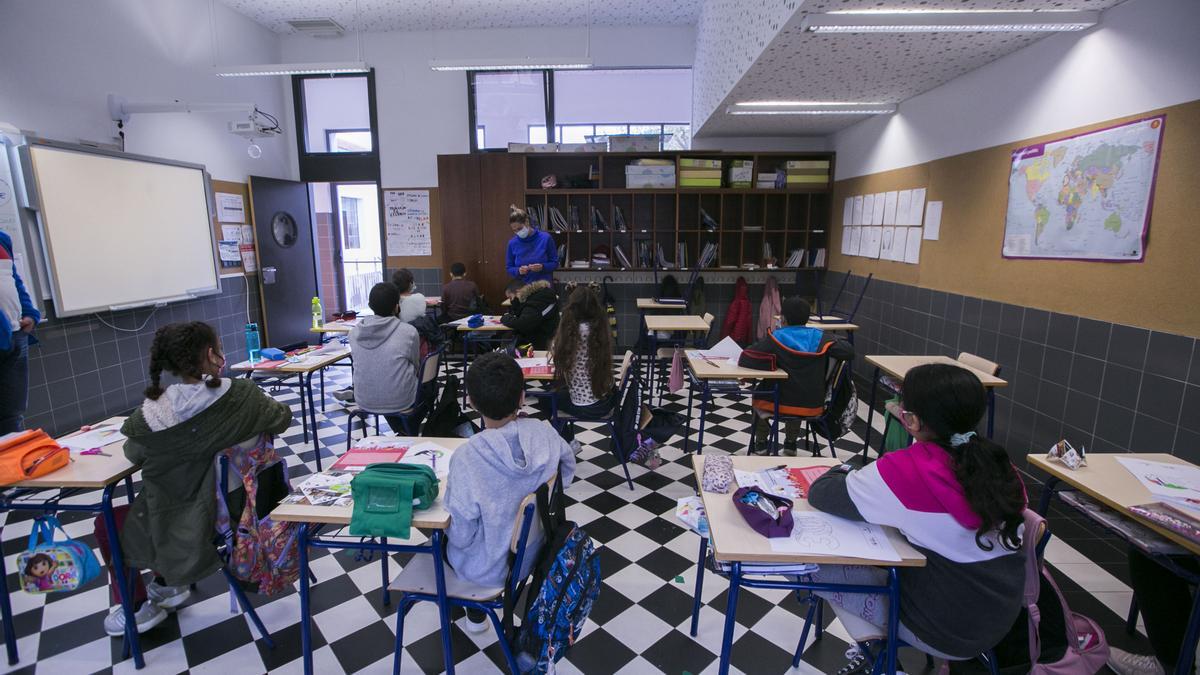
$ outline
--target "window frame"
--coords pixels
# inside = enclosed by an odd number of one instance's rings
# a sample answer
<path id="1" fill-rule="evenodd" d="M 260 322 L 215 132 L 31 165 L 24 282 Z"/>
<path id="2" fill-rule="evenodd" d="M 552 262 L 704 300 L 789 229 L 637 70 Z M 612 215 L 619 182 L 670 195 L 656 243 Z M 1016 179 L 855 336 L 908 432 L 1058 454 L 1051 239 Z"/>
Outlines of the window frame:
<path id="1" fill-rule="evenodd" d="M 662 147 L 662 138 L 667 135 L 664 129 L 668 126 L 685 126 L 690 128 L 690 122 L 671 122 L 645 122 L 611 123 L 601 122 L 573 124 L 556 124 L 555 136 L 561 138 L 563 126 L 578 126 L 582 127 L 591 126 L 593 130 L 593 136 L 606 134 L 596 134 L 594 129 L 604 126 L 622 126 L 626 128 L 626 134 L 635 135 L 654 135 L 652 134 L 633 134 L 628 130 L 633 126 L 654 127 L 659 127 L 660 151 L 664 151 Z M 541 128 L 541 125 L 527 125 L 527 137 L 529 143 L 534 143 L 531 137 L 533 128 Z"/>
<path id="2" fill-rule="evenodd" d="M 338 195 L 339 199 L 339 211 L 343 238 L 341 249 L 361 249 L 361 225 L 358 218 L 358 209 L 362 198 Z M 352 209 L 346 209 L 346 202 L 353 202 Z M 351 219 L 353 223 L 353 232 L 351 232 Z M 353 214 L 353 218 L 349 218 L 348 214 Z"/>
<path id="3" fill-rule="evenodd" d="M 482 126 L 477 124 L 475 88 L 475 78 L 477 73 L 481 72 L 489 74 L 502 73 L 541 73 L 543 78 L 543 98 L 545 122 L 547 129 L 554 128 L 553 107 L 554 90 L 553 85 L 554 71 L 550 69 L 541 69 L 533 70 L 524 69 L 520 70 L 482 71 L 466 71 L 468 103 L 469 152 L 473 153 L 486 152 L 507 152 L 507 145 L 503 148 L 480 148 L 477 143 L 476 130 Z M 556 142 L 551 139 L 547 142 Z"/>
<path id="4" fill-rule="evenodd" d="M 326 147 L 333 147 L 333 137 L 338 134 L 349 133 L 357 133 L 366 132 L 368 133 L 372 130 L 365 128 L 334 128 L 325 130 L 326 140 Z M 356 154 L 351 151 L 328 151 L 325 153 L 312 153 L 315 154 Z"/>
<path id="5" fill-rule="evenodd" d="M 375 71 L 372 67 L 365 73 L 353 73 L 302 75 L 292 75 L 292 91 L 297 154 L 300 180 L 306 182 L 380 182 L 379 147 L 379 124 L 377 110 Z M 370 129 L 372 148 L 370 152 L 310 152 L 307 148 L 306 132 L 307 124 L 304 93 L 304 81 L 312 79 L 357 78 L 366 77 Z"/>

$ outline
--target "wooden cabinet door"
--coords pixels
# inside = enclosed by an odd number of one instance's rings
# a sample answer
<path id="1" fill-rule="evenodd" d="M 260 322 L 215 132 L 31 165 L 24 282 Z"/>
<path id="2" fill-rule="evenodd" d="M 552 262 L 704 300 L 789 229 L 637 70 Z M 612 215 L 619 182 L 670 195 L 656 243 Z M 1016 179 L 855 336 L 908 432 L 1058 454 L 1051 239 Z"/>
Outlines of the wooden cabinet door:
<path id="1" fill-rule="evenodd" d="M 508 221 L 511 204 L 525 209 L 524 156 L 498 153 L 479 155 L 481 196 L 480 206 L 482 258 L 484 262 L 477 282 L 492 308 L 498 307 L 504 296 L 504 289 L 510 280 L 505 267 L 507 245 L 513 235 Z"/>
<path id="2" fill-rule="evenodd" d="M 480 155 L 461 155 L 439 155 L 438 160 L 438 177 L 443 249 L 443 263 L 447 276 L 452 263 L 461 262 L 466 266 L 468 278 L 480 283 L 484 261 L 481 237 L 481 212 Z"/>

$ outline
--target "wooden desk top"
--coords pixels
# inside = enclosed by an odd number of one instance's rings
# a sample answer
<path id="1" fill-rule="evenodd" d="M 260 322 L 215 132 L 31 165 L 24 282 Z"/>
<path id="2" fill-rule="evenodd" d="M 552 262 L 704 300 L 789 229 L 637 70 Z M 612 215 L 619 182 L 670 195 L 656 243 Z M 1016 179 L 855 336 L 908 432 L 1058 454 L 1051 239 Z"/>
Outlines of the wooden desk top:
<path id="1" fill-rule="evenodd" d="M 820 329 L 824 331 L 839 331 L 852 332 L 858 330 L 858 325 L 856 324 L 845 322 L 830 322 L 826 323 L 810 323 L 806 324 L 807 327 Z"/>
<path id="2" fill-rule="evenodd" d="M 662 303 L 658 302 L 653 298 L 636 298 L 636 308 L 640 310 L 645 310 L 649 309 L 656 310 L 687 310 L 687 303 Z"/>
<path id="3" fill-rule="evenodd" d="M 349 525 L 354 506 L 318 506 L 295 504 L 280 504 L 271 513 L 272 518 L 279 521 L 328 524 L 345 526 Z M 429 509 L 413 512 L 412 528 L 421 529 L 445 529 L 449 527 L 450 515 L 443 504 L 448 484 L 448 477 L 439 476 L 440 480 L 438 497 Z M 467 439 L 455 438 L 422 437 L 410 439 L 416 442 L 431 442 L 447 448 L 456 448 L 465 443 Z"/>
<path id="4" fill-rule="evenodd" d="M 71 450 L 71 461 L 67 466 L 46 475 L 14 484 L 10 487 L 53 488 L 83 488 L 100 489 L 117 482 L 136 472 L 139 468 L 127 459 L 123 451 L 124 439 L 105 445 L 101 449 L 110 456 L 98 455 L 80 455 L 78 451 Z M 119 427 L 124 421 L 126 417 L 114 417 L 97 424 L 114 424 Z M 78 431 L 61 438 L 83 433 Z"/>
<path id="5" fill-rule="evenodd" d="M 735 508 L 731 494 L 718 494 L 701 491 L 709 523 L 711 540 L 716 560 L 727 562 L 847 564 L 910 567 L 925 566 L 925 557 L 913 548 L 899 532 L 892 528 L 885 528 L 890 541 L 901 558 L 901 562 L 805 554 L 786 554 L 772 551 L 769 540 L 753 530 Z M 735 469 L 757 471 L 784 464 L 790 467 L 831 466 L 841 463 L 831 458 L 758 457 L 731 456 Z M 704 455 L 697 454 L 692 457 L 697 485 L 701 485 Z M 814 511 L 805 500 L 798 500 L 793 507 L 798 511 Z"/>
<path id="6" fill-rule="evenodd" d="M 555 375 L 553 371 L 548 373 L 526 374 L 523 371 L 523 376 L 526 381 L 551 381 L 554 379 Z M 533 358 L 548 358 L 550 354 L 548 351 L 541 351 L 535 350 L 533 353 Z"/>
<path id="7" fill-rule="evenodd" d="M 701 316 L 691 315 L 652 315 L 644 317 L 647 329 L 653 331 L 680 331 L 707 332 L 710 327 Z"/>
<path id="8" fill-rule="evenodd" d="M 698 379 L 706 380 L 710 379 L 729 380 L 741 379 L 754 380 L 784 380 L 789 378 L 787 372 L 781 369 L 772 371 L 752 369 L 737 366 L 735 362 L 727 360 L 709 359 L 684 354 L 689 367 Z"/>
<path id="9" fill-rule="evenodd" d="M 877 366 L 888 375 L 902 379 L 909 369 L 922 365 L 936 363 L 958 366 L 973 373 L 978 377 L 985 388 L 994 388 L 1005 387 L 1008 383 L 1003 379 L 976 369 L 947 356 L 933 355 L 914 356 L 900 355 L 867 355 L 866 359 L 867 363 Z"/>
<path id="10" fill-rule="evenodd" d="M 451 323 L 446 325 L 454 325 L 457 331 L 468 332 L 474 331 L 478 332 L 491 331 L 508 331 L 512 329 L 499 323 L 500 315 L 484 315 L 485 324 L 477 328 L 472 328 L 466 325 L 466 318 Z"/>
<path id="11" fill-rule="evenodd" d="M 339 320 L 328 322 L 319 327 L 310 328 L 310 332 L 315 333 L 338 333 L 347 334 L 351 332 L 351 329 L 358 325 L 358 318 L 350 321 Z"/>
<path id="12" fill-rule="evenodd" d="M 1200 544 L 1146 519 L 1139 517 L 1128 510 L 1130 506 L 1141 505 L 1157 500 L 1135 477 L 1118 462 L 1117 458 L 1130 458 L 1148 461 L 1190 465 L 1187 461 L 1166 453 L 1086 453 L 1087 465 L 1073 471 L 1061 463 L 1047 459 L 1045 453 L 1030 453 L 1027 458 L 1031 466 L 1039 469 L 1153 530 L 1164 537 L 1195 554 L 1200 555 Z"/>
<path id="13" fill-rule="evenodd" d="M 302 360 L 298 363 L 286 363 L 277 368 L 254 370 L 249 361 L 243 361 L 229 367 L 232 370 L 243 372 L 249 371 L 268 376 L 281 373 L 296 374 L 314 372 L 346 358 L 350 357 L 350 349 L 345 346 L 329 343 L 325 348 L 304 354 Z"/>

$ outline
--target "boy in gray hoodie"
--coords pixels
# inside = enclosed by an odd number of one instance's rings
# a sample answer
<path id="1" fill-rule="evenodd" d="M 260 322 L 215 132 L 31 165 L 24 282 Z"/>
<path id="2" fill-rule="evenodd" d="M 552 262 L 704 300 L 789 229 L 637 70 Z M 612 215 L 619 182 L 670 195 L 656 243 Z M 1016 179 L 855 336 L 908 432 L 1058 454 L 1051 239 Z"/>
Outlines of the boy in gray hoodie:
<path id="1" fill-rule="evenodd" d="M 481 355 L 470 366 L 466 375 L 467 394 L 473 406 L 481 415 L 484 429 L 456 450 L 450 461 L 445 504 L 451 516 L 447 537 L 447 560 L 461 578 L 486 586 L 502 586 L 508 572 L 508 559 L 514 522 L 521 501 L 556 474 L 560 474 L 564 488 L 571 483 L 575 468 L 575 458 L 571 448 L 546 421 L 517 417 L 523 402 L 524 382 L 521 369 L 512 358 L 502 353 L 494 352 Z M 530 540 L 526 556 L 528 574 L 542 542 Z"/>
<path id="2" fill-rule="evenodd" d="M 363 317 L 351 331 L 349 338 L 353 361 L 353 387 L 355 400 L 364 410 L 384 414 L 394 433 L 403 433 L 399 417 L 386 413 L 397 413 L 409 409 L 415 401 L 419 380 L 417 373 L 419 365 L 419 338 L 415 327 L 401 321 L 396 315 L 400 300 L 399 291 L 392 283 L 378 283 L 371 289 L 368 303 L 375 316 Z"/>

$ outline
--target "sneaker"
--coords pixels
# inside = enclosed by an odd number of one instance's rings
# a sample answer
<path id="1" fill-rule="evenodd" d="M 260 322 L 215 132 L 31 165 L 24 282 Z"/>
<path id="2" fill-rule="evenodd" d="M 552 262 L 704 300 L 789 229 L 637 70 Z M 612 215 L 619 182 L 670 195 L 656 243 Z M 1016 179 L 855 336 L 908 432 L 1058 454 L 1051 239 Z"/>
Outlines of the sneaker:
<path id="1" fill-rule="evenodd" d="M 152 581 L 147 586 L 147 594 L 150 602 L 166 610 L 172 610 L 178 608 L 190 597 L 191 591 L 190 587 L 186 585 L 178 586 L 165 586 Z"/>
<path id="2" fill-rule="evenodd" d="M 1110 646 L 1107 664 L 1116 675 L 1165 675 L 1165 669 L 1153 655 L 1143 655 L 1130 653 L 1115 647 Z"/>
<path id="3" fill-rule="evenodd" d="M 572 449 L 574 455 L 578 456 L 581 451 L 581 444 L 576 440 L 570 441 L 570 446 Z"/>
<path id="4" fill-rule="evenodd" d="M 336 400 L 344 402 L 354 402 L 355 399 L 353 387 L 349 387 L 340 391 L 336 391 L 331 396 Z"/>
<path id="5" fill-rule="evenodd" d="M 138 634 L 146 632 L 164 621 L 168 615 L 167 611 L 147 600 L 134 614 Z M 110 637 L 123 637 L 125 627 L 125 616 L 121 604 L 111 608 L 109 614 L 104 620 L 104 630 Z"/>
<path id="6" fill-rule="evenodd" d="M 770 444 L 767 442 L 754 441 L 750 449 L 748 454 L 757 456 L 768 455 Z"/>
<path id="7" fill-rule="evenodd" d="M 837 671 L 837 675 L 856 675 L 867 672 L 871 665 L 866 656 L 857 646 L 853 646 L 846 651 L 845 655 L 848 660 L 847 664 Z"/>
<path id="8" fill-rule="evenodd" d="M 486 632 L 490 627 L 490 623 L 486 614 L 481 612 L 477 620 L 472 616 L 476 612 L 473 610 L 468 610 L 466 615 L 463 619 L 463 627 L 468 633 L 479 634 Z"/>
<path id="9" fill-rule="evenodd" d="M 793 457 L 797 456 L 798 445 L 796 440 L 785 441 L 781 454 L 785 456 Z"/>

